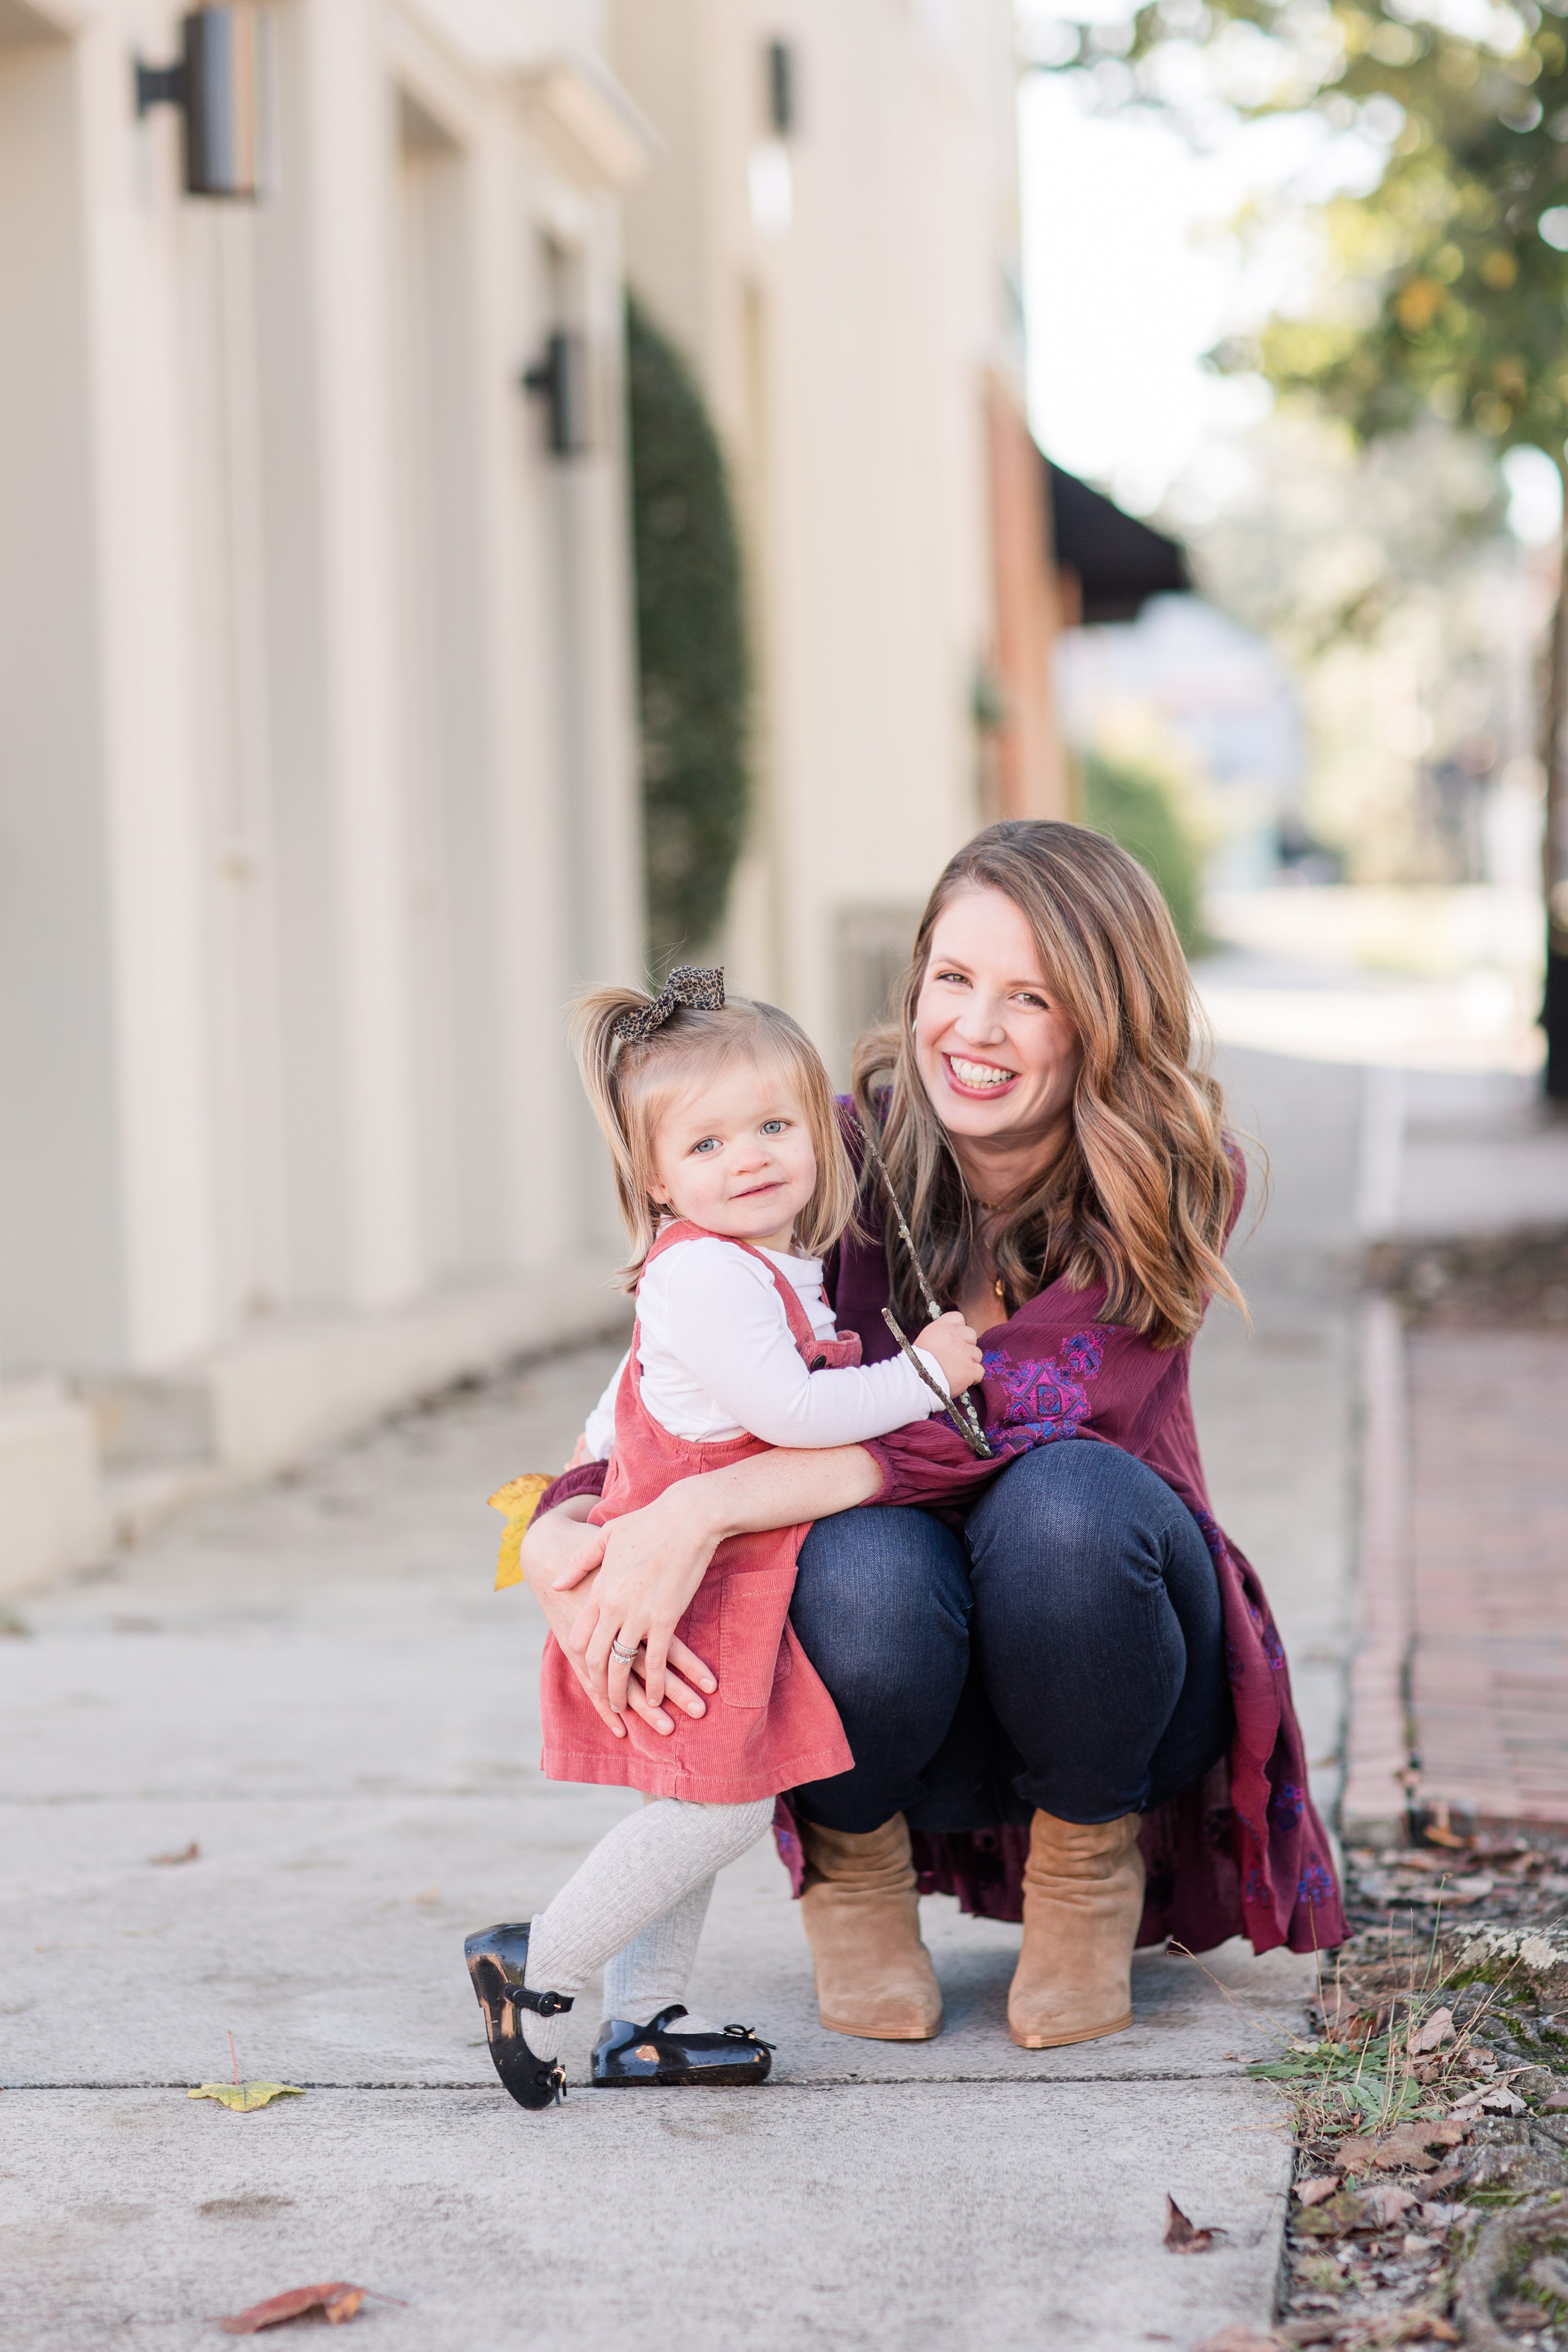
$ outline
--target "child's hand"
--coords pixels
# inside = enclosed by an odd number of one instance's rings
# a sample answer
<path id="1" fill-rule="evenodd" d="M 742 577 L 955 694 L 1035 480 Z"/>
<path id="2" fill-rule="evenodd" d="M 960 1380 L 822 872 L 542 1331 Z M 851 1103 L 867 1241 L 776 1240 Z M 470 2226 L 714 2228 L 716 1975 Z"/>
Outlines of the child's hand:
<path id="1" fill-rule="evenodd" d="M 957 1310 L 949 1310 L 920 1332 L 912 1344 L 936 1358 L 953 1396 L 959 1396 L 981 1381 L 984 1368 L 976 1333 Z"/>

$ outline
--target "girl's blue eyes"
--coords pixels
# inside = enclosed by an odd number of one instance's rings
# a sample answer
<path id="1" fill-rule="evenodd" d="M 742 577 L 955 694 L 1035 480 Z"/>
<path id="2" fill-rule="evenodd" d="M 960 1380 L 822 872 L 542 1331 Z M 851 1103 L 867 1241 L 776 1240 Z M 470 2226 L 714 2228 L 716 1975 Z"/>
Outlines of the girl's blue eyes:
<path id="1" fill-rule="evenodd" d="M 762 1123 L 760 1131 L 766 1136 L 780 1134 L 785 1131 L 789 1123 L 785 1118 L 775 1118 Z M 710 1137 L 700 1140 L 691 1148 L 693 1154 L 709 1154 L 714 1150 L 721 1148 L 720 1139 Z"/>

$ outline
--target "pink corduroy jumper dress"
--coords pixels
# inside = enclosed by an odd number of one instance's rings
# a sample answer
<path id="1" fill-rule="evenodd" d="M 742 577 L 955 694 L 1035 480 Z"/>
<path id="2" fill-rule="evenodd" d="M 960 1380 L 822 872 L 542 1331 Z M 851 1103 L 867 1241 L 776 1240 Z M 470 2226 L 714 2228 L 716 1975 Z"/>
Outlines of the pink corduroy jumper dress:
<path id="1" fill-rule="evenodd" d="M 696 1721 L 672 1706 L 674 1731 L 661 1737 L 628 1710 L 626 1739 L 616 1739 L 595 1712 L 552 1634 L 547 1637 L 542 1664 L 542 1769 L 547 1778 L 633 1787 L 648 1794 L 710 1803 L 749 1802 L 851 1769 L 854 1761 L 833 1702 L 788 1622 L 798 1553 L 810 1524 L 728 1538 L 720 1547 L 676 1632 L 716 1675 L 719 1686 Z M 593 1524 L 602 1524 L 650 1503 L 672 1483 L 770 1450 L 750 1434 L 722 1444 L 683 1440 L 666 1431 L 647 1410 L 641 1397 L 638 1327 L 617 1397 L 614 1451 Z M 752 1252 L 768 1268 L 801 1355 L 812 1370 L 857 1365 L 862 1353 L 858 1335 L 816 1339 L 795 1288 L 760 1252 Z M 659 1234 L 647 1263 L 679 1242 L 709 1237 L 700 1226 L 679 1220 Z"/>

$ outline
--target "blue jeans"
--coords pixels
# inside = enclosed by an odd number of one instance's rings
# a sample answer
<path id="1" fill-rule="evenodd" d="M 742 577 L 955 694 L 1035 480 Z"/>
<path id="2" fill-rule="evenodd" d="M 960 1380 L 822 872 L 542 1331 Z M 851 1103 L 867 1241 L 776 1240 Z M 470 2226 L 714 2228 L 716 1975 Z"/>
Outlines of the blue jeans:
<path id="1" fill-rule="evenodd" d="M 1233 1720 L 1215 1570 L 1198 1525 L 1171 1487 L 1137 1458 L 1094 1440 L 1040 1446 L 1006 1467 L 971 1513 L 962 1536 L 918 1508 L 867 1507 L 818 1521 L 803 1545 L 791 1617 L 797 1634 L 837 1706 L 856 1763 L 852 1771 L 801 1788 L 795 1799 L 805 1818 L 843 1832 L 868 1832 L 901 1810 L 914 1829 L 943 1832 L 1028 1820 L 1036 1806 L 1069 1822 L 1094 1823 L 1158 1805 L 1200 1779 L 1227 1748 Z"/>

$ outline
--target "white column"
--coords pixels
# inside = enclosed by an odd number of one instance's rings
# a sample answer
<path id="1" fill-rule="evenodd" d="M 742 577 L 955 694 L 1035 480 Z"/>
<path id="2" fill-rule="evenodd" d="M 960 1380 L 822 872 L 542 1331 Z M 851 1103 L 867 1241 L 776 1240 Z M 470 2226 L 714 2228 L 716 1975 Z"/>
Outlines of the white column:
<path id="1" fill-rule="evenodd" d="M 301 12 L 308 125 L 309 251 L 312 279 L 317 461 L 328 768 L 334 813 L 345 1206 L 345 1295 L 357 1304 L 384 1303 L 412 1293 L 421 1282 L 408 974 L 408 883 L 397 734 L 398 690 L 389 284 L 394 153 L 393 96 L 384 60 L 382 12 L 375 0 L 293 0 Z"/>
<path id="2" fill-rule="evenodd" d="M 214 1172 L 208 1076 L 201 792 L 194 734 L 194 649 L 185 551 L 190 474 L 182 367 L 175 126 L 168 116 L 138 125 L 131 100 L 129 16 L 115 8 L 80 35 L 80 92 L 88 264 L 87 293 L 101 664 L 103 824 L 109 886 L 124 1286 L 124 1361 L 132 1370 L 165 1368 L 208 1344 L 214 1333 Z M 162 41 L 176 39 L 171 15 Z"/>

